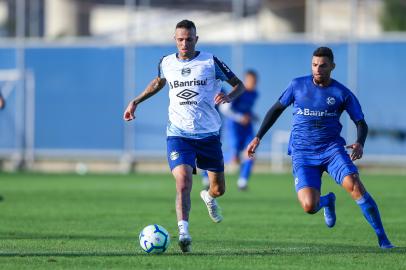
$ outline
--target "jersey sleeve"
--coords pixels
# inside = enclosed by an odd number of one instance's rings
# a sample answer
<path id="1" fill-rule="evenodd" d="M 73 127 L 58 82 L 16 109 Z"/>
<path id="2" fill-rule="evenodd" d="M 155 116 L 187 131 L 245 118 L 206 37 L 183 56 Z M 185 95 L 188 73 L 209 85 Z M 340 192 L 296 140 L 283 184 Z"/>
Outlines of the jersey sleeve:
<path id="1" fill-rule="evenodd" d="M 351 92 L 349 92 L 349 93 L 345 100 L 345 109 L 348 113 L 353 122 L 357 122 L 364 119 L 364 114 L 363 114 L 361 106 L 358 100 L 355 95 Z"/>
<path id="2" fill-rule="evenodd" d="M 217 79 L 224 81 L 227 81 L 235 77 L 235 75 L 226 64 L 218 59 L 217 57 L 213 56 L 215 68 L 216 78 Z"/>
<path id="3" fill-rule="evenodd" d="M 291 105 L 294 101 L 293 84 L 293 82 L 291 82 L 288 86 L 287 88 L 282 94 L 279 98 L 279 102 L 285 107 L 287 107 Z"/>
<path id="4" fill-rule="evenodd" d="M 165 76 L 162 69 L 162 62 L 164 57 L 162 57 L 159 62 L 158 67 L 158 77 L 161 78 L 165 78 Z"/>

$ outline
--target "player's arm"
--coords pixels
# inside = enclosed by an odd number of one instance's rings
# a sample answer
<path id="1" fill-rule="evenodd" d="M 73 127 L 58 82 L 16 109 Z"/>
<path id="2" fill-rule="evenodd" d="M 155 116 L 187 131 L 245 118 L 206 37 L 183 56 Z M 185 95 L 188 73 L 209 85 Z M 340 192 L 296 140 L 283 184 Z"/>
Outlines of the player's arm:
<path id="1" fill-rule="evenodd" d="M 234 88 L 227 94 L 222 92 L 218 93 L 215 97 L 215 104 L 229 103 L 243 93 L 245 90 L 244 84 L 241 81 L 231 70 L 226 64 L 214 56 L 213 58 L 214 62 L 215 70 L 215 77 L 221 81 L 225 81 Z"/>
<path id="2" fill-rule="evenodd" d="M 0 92 L 0 110 L 4 109 L 5 105 L 5 100 L 1 94 Z"/>
<path id="3" fill-rule="evenodd" d="M 255 137 L 250 143 L 247 147 L 247 155 L 251 158 L 253 158 L 256 149 L 259 145 L 262 138 L 266 133 L 273 125 L 280 116 L 285 109 L 286 107 L 278 100 L 268 111 L 263 121 L 262 122 L 261 126 Z"/>
<path id="4" fill-rule="evenodd" d="M 235 76 L 234 77 L 226 81 L 234 88 L 227 94 L 221 92 L 215 96 L 215 104 L 229 103 L 230 102 L 239 96 L 245 91 L 245 87 L 243 83 Z"/>
<path id="5" fill-rule="evenodd" d="M 346 148 L 351 149 L 352 149 L 352 153 L 350 155 L 351 159 L 354 160 L 361 159 L 363 155 L 363 148 L 367 137 L 368 131 L 368 126 L 365 120 L 363 119 L 356 122 L 355 123 L 357 130 L 357 139 L 355 143 L 350 145 L 347 145 Z"/>
<path id="6" fill-rule="evenodd" d="M 135 117 L 135 111 L 139 103 L 140 103 L 149 98 L 157 93 L 164 87 L 166 83 L 166 78 L 157 77 L 151 81 L 142 93 L 130 102 L 127 107 L 124 113 L 124 120 L 129 121 L 133 120 Z"/>

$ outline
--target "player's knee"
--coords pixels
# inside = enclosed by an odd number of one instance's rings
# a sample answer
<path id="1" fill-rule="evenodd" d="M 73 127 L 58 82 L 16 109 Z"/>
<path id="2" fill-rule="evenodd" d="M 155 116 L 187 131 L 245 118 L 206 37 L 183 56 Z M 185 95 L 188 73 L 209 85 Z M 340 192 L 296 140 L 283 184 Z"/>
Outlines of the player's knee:
<path id="1" fill-rule="evenodd" d="M 305 212 L 309 214 L 313 214 L 317 213 L 317 207 L 315 203 L 311 202 L 302 202 L 302 207 Z"/>
<path id="2" fill-rule="evenodd" d="M 182 181 L 177 183 L 177 187 L 176 187 L 178 192 L 182 193 L 186 192 L 190 192 L 192 187 L 191 183 L 187 181 Z"/>
<path id="3" fill-rule="evenodd" d="M 347 180 L 345 183 L 345 188 L 351 195 L 354 199 L 360 198 L 366 191 L 358 175 L 359 174 L 351 174 L 353 175 L 348 175 L 345 180 Z"/>

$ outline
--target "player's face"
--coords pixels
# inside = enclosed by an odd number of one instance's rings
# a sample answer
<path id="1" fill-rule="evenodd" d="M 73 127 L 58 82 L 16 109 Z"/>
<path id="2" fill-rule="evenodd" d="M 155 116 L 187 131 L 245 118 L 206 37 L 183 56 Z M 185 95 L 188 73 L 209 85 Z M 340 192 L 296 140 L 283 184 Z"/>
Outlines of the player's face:
<path id="1" fill-rule="evenodd" d="M 313 56 L 312 61 L 312 73 L 314 81 L 317 84 L 325 84 L 329 83 L 330 79 L 331 71 L 335 68 L 335 64 L 330 61 L 329 58 L 325 57 Z"/>
<path id="2" fill-rule="evenodd" d="M 189 59 L 194 57 L 195 53 L 195 46 L 197 42 L 198 38 L 194 29 L 178 28 L 175 31 L 175 38 L 176 44 L 179 54 L 179 58 L 184 59 Z"/>
<path id="3" fill-rule="evenodd" d="M 250 91 L 255 89 L 256 87 L 256 77 L 251 74 L 246 74 L 244 82 L 244 87 L 245 85 L 246 90 Z"/>

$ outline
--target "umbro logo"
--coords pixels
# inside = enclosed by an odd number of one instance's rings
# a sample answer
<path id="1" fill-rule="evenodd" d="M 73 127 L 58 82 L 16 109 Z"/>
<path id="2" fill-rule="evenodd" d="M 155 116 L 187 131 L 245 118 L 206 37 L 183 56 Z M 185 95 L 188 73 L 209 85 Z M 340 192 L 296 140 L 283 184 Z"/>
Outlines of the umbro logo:
<path id="1" fill-rule="evenodd" d="M 189 68 L 182 68 L 181 73 L 182 76 L 185 77 L 189 76 L 191 72 L 191 69 Z"/>
<path id="2" fill-rule="evenodd" d="M 185 89 L 183 90 L 176 95 L 178 97 L 183 99 L 188 100 L 198 95 L 198 93 L 188 89 Z"/>

